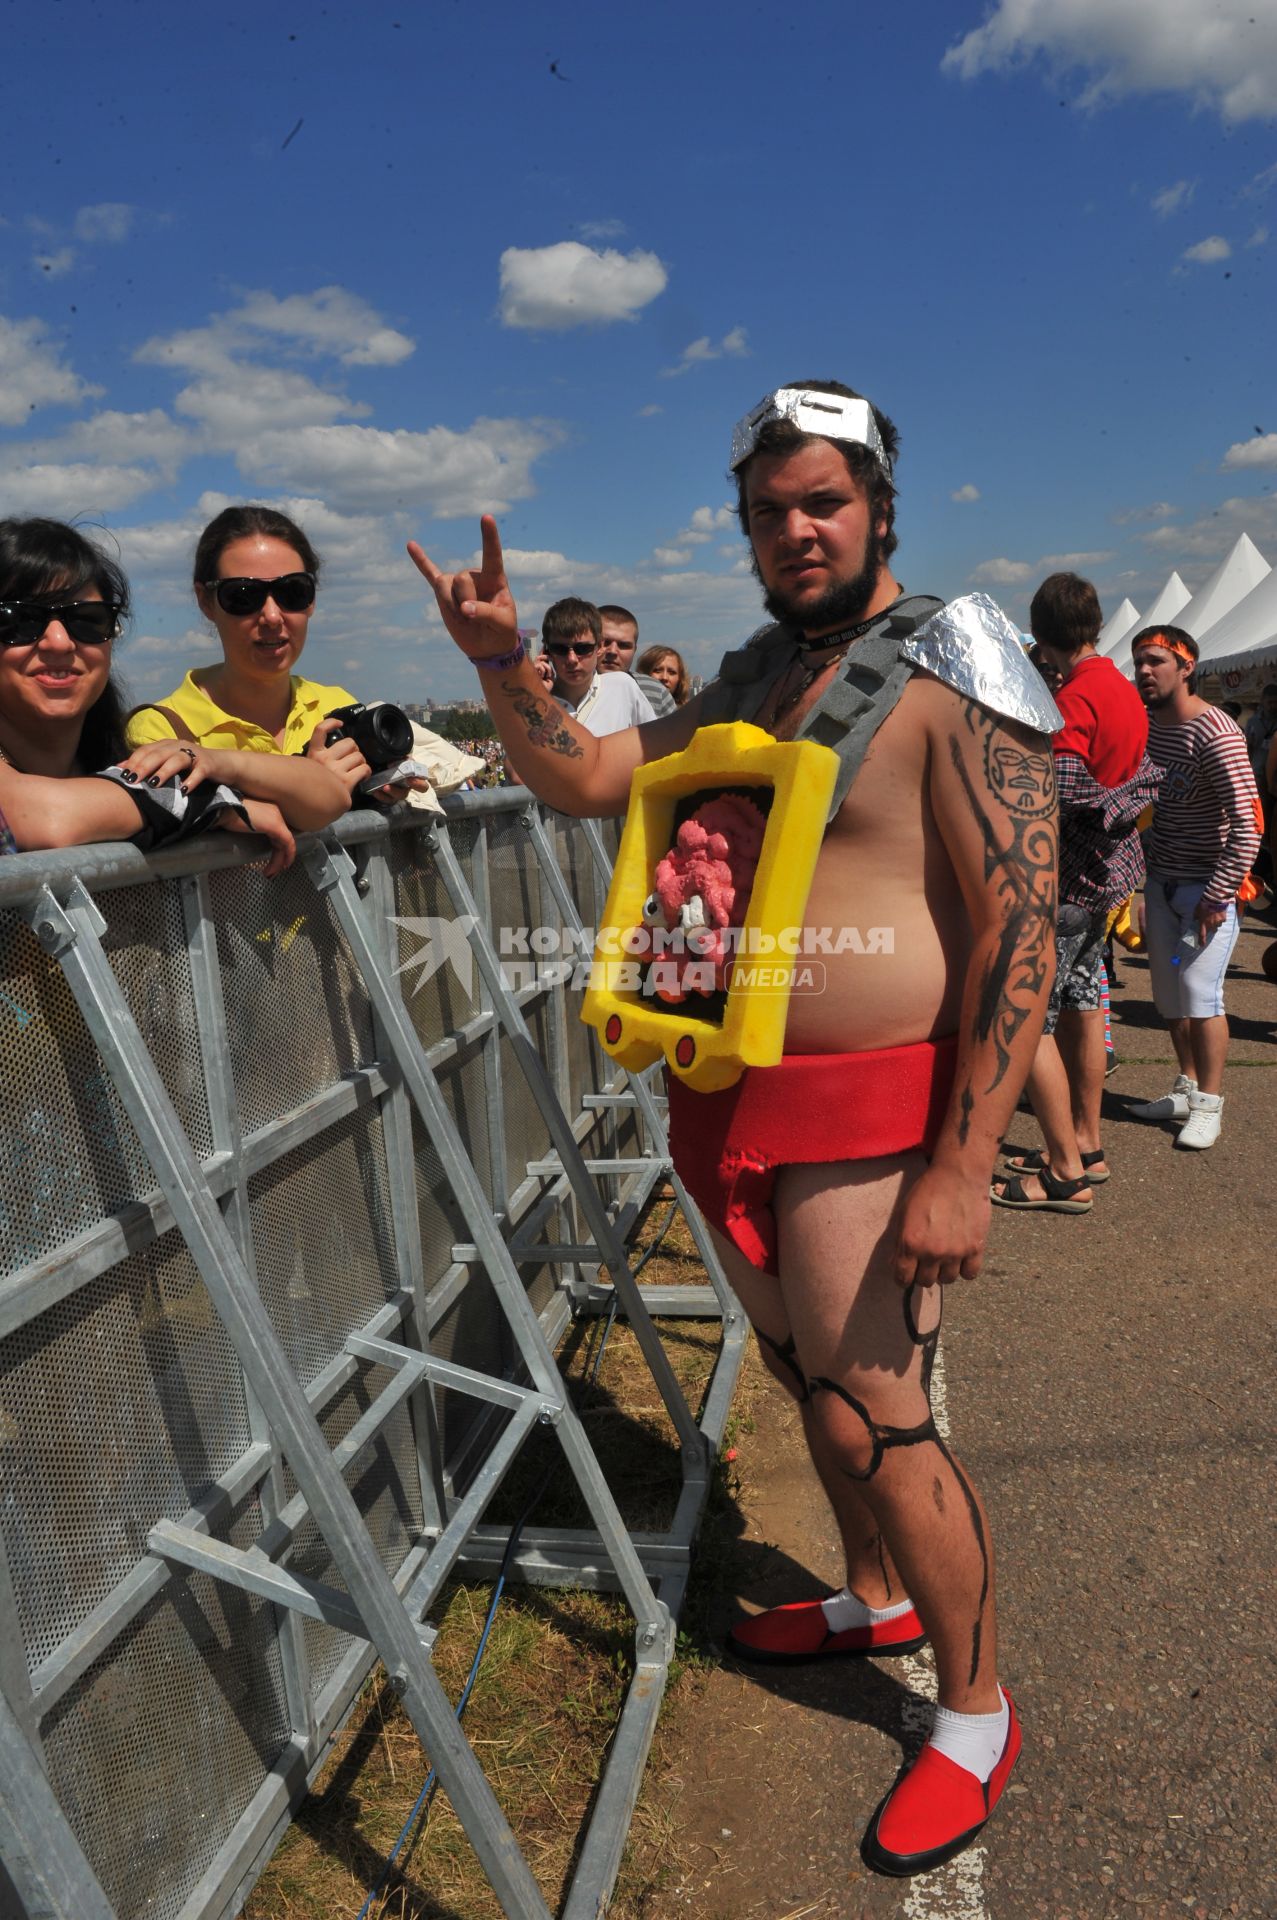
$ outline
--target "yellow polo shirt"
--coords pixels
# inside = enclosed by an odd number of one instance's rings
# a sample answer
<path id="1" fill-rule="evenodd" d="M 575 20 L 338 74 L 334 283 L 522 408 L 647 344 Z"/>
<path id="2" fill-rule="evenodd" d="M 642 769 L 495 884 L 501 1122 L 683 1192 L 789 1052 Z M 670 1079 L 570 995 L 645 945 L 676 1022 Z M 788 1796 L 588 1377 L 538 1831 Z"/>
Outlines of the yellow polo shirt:
<path id="1" fill-rule="evenodd" d="M 290 703 L 282 745 L 268 731 L 217 706 L 200 682 L 208 668 L 190 670 L 179 687 L 157 704 L 172 710 L 182 720 L 198 744 L 225 751 L 251 751 L 292 754 L 304 751 L 318 722 L 334 709 L 352 704 L 355 697 L 340 686 L 325 686 L 299 676 L 290 676 Z M 136 708 L 127 723 L 126 736 L 129 748 L 175 737 L 171 724 L 153 705 Z"/>

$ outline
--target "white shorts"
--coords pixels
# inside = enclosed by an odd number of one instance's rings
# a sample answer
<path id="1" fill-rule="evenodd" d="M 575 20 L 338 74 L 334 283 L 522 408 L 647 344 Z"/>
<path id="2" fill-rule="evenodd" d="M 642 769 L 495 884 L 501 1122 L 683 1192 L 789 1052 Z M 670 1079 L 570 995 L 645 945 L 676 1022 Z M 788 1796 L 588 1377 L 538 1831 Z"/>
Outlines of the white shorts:
<path id="1" fill-rule="evenodd" d="M 1149 877 L 1145 889 L 1146 932 L 1152 990 L 1157 1011 L 1164 1019 L 1213 1017 L 1224 1013 L 1223 985 L 1225 973 L 1240 933 L 1236 903 L 1230 901 L 1225 919 L 1203 946 L 1186 944 L 1186 936 L 1196 937 L 1196 910 L 1206 885 L 1205 881 L 1165 882 Z"/>

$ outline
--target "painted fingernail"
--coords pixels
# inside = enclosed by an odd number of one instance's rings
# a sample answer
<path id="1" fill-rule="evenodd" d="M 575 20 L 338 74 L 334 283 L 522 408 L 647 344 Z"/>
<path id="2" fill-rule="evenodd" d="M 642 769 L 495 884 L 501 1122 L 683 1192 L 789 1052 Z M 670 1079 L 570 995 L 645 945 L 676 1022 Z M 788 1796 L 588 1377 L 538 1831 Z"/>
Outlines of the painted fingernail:
<path id="1" fill-rule="evenodd" d="M 153 788 L 157 787 L 160 783 L 158 774 L 154 774 L 147 778 L 146 784 Z"/>
<path id="2" fill-rule="evenodd" d="M 131 784 L 136 781 L 137 776 L 134 771 L 126 769 L 122 771 L 122 777 L 124 781 Z"/>

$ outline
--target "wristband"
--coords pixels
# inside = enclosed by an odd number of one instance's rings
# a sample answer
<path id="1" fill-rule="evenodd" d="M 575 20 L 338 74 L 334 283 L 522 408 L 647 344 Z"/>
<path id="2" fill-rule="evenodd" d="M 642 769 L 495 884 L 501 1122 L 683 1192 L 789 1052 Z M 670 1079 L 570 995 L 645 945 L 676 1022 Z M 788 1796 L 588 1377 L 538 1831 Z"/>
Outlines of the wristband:
<path id="1" fill-rule="evenodd" d="M 522 637 L 520 637 L 514 649 L 506 655 L 491 657 L 471 657 L 471 663 L 478 669 L 490 671 L 502 671 L 513 668 L 522 662 L 527 655 Z"/>

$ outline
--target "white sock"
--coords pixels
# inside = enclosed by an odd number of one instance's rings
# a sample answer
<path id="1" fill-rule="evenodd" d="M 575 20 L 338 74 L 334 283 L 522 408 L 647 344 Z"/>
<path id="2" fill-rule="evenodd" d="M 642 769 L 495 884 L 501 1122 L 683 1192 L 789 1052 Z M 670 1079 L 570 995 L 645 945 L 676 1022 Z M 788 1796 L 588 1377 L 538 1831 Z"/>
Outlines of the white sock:
<path id="1" fill-rule="evenodd" d="M 1001 1711 L 988 1714 L 968 1714 L 937 1706 L 930 1743 L 954 1762 L 973 1774 L 982 1783 L 986 1782 L 1003 1754 L 1009 1733 L 1009 1705 L 1000 1688 Z"/>
<path id="2" fill-rule="evenodd" d="M 831 1632 L 844 1632 L 855 1628 L 889 1621 L 901 1617 L 912 1608 L 912 1602 L 907 1599 L 894 1605 L 880 1609 L 870 1608 L 845 1586 L 841 1591 L 821 1603 L 828 1627 Z"/>

